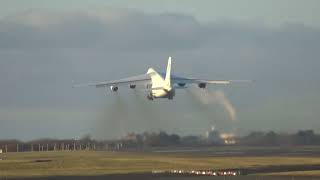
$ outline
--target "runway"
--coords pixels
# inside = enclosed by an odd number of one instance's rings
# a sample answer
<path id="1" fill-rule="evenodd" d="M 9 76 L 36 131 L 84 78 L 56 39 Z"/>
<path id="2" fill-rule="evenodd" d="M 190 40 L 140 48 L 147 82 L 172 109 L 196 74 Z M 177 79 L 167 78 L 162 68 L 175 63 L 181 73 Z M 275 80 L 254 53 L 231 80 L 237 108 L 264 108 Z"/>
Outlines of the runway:
<path id="1" fill-rule="evenodd" d="M 27 180 L 31 179 L 40 180 L 88 180 L 86 179 L 95 180 L 126 180 L 131 179 L 148 180 L 152 179 L 159 180 L 294 180 L 315 180 L 319 178 L 315 177 L 303 177 L 281 176 L 239 176 L 231 177 L 227 176 L 227 177 L 222 176 L 218 177 L 206 176 L 156 176 L 149 174 L 120 174 L 118 175 L 114 175 L 92 176 L 60 176 L 50 177 L 28 178 L 23 178 L 11 179 L 14 180 Z"/>

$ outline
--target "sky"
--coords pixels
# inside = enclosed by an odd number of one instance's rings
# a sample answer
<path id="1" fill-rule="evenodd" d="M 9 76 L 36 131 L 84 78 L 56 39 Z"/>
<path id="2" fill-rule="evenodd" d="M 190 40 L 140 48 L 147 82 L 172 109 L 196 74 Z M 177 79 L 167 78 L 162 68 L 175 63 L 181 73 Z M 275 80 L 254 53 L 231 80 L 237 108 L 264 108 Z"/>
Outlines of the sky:
<path id="1" fill-rule="evenodd" d="M 319 110 L 320 106 L 319 60 L 320 56 L 320 1 L 269 0 L 215 1 L 135 1 L 86 1 L 78 0 L 60 1 L 32 0 L 26 1 L 10 0 L 0 0 L 0 139 L 9 138 L 17 138 L 27 140 L 46 137 L 61 138 L 77 138 L 89 133 L 100 139 L 119 137 L 128 132 L 158 131 L 162 130 L 183 135 L 194 134 L 203 134 L 213 126 L 223 132 L 232 132 L 243 134 L 253 130 L 273 130 L 279 132 L 291 132 L 301 129 L 313 129 L 320 132 Z M 114 94 L 107 89 L 83 88 L 71 89 L 72 81 L 81 83 L 117 79 L 146 72 L 149 66 L 164 72 L 168 56 L 173 56 L 173 72 L 177 74 L 209 79 L 249 79 L 254 81 L 249 84 L 235 83 L 229 86 L 211 86 L 208 91 L 200 92 L 195 87 L 188 91 L 178 91 L 174 101 L 161 100 L 148 103 L 145 91 L 132 91 L 126 87 L 121 87 L 118 93 Z"/>
<path id="2" fill-rule="evenodd" d="M 82 10 L 86 11 L 91 10 L 103 9 L 107 7 L 120 8 L 126 8 L 133 9 L 149 13 L 180 13 L 192 15 L 199 21 L 208 22 L 222 19 L 231 20 L 252 21 L 277 26 L 286 23 L 302 23 L 309 26 L 320 26 L 319 13 L 319 0 L 309 0 L 305 1 L 297 0 L 243 0 L 239 1 L 227 0 L 203 0 L 196 2 L 192 0 L 177 1 L 167 0 L 156 1 L 144 0 L 128 1 L 130 0 L 95 0 L 91 1 L 83 0 L 57 0 L 53 1 L 47 0 L 31 0 L 25 1 L 13 0 L 1 0 L 0 17 L 2 17 L 30 9 L 47 9 L 72 11 L 75 10 Z"/>

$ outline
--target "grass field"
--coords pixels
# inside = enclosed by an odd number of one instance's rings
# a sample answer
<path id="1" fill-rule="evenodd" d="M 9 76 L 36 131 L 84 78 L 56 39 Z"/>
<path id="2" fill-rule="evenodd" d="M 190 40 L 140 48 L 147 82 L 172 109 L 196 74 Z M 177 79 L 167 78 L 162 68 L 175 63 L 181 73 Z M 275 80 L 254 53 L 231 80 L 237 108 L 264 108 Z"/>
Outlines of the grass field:
<path id="1" fill-rule="evenodd" d="M 153 170 L 190 169 L 216 169 L 235 168 L 256 167 L 270 165 L 290 165 L 294 164 L 299 165 L 316 164 L 320 164 L 320 157 L 290 157 L 278 156 L 256 157 L 214 157 L 209 155 L 199 154 L 194 154 L 160 153 L 153 153 L 123 152 L 78 151 L 74 152 L 43 152 L 9 153 L 0 155 L 1 160 L 0 163 L 0 177 L 13 177 L 46 176 L 73 175 L 100 175 L 116 173 L 143 172 L 150 172 Z M 319 171 L 315 171 L 313 172 L 306 172 L 315 175 L 320 176 Z M 37 162 L 40 160 L 48 160 L 50 161 Z"/>
<path id="2" fill-rule="evenodd" d="M 320 170 L 316 170 L 312 171 L 302 171 L 286 172 L 270 173 L 263 174 L 261 175 L 266 175 L 281 176 L 292 176 L 296 177 L 301 176 L 311 176 L 315 177 L 316 176 L 320 178 Z"/>

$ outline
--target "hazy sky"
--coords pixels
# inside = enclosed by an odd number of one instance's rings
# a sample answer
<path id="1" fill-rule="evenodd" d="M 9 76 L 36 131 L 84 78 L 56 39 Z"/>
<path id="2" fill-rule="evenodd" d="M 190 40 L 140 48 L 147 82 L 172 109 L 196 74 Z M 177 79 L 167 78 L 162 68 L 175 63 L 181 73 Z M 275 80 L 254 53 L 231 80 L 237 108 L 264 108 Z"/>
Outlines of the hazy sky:
<path id="1" fill-rule="evenodd" d="M 59 10 L 89 10 L 102 9 L 106 7 L 128 8 L 140 10 L 144 12 L 153 13 L 173 12 L 174 13 L 185 13 L 193 16 L 202 21 L 208 21 L 224 19 L 252 21 L 274 25 L 278 25 L 289 22 L 294 23 L 302 23 L 306 25 L 320 27 L 320 14 L 319 10 L 320 2 L 317 0 L 246 0 L 237 1 L 231 0 L 203 0 L 199 1 L 189 0 L 180 1 L 164 0 L 159 1 L 141 0 L 129 1 L 131 0 L 93 0 L 89 1 L 85 0 L 57 0 L 53 1 L 49 0 L 29 0 L 25 1 L 13 0 L 1 0 L 0 16 L 5 16 L 33 8 L 41 8 Z"/>
<path id="2" fill-rule="evenodd" d="M 130 131 L 155 131 L 164 130 L 181 134 L 202 134 L 213 125 L 222 131 L 232 131 L 243 133 L 254 130 L 294 131 L 298 129 L 309 129 L 320 130 L 320 94 L 319 72 L 320 62 L 320 1 L 267 0 L 217 1 L 101 1 L 63 1 L 27 0 L 29 1 L 0 0 L 0 138 L 15 138 L 30 139 L 44 137 L 78 137 L 88 133 L 100 138 L 118 137 Z M 153 102 L 147 102 L 145 92 L 133 92 L 123 86 L 118 94 L 113 94 L 107 89 L 84 88 L 76 89 L 71 88 L 71 81 L 84 82 L 117 79 L 127 76 L 144 73 L 150 65 L 163 72 L 168 56 L 173 56 L 173 69 L 175 73 L 203 78 L 230 79 L 251 79 L 255 82 L 251 84 L 235 84 L 227 87 L 215 86 L 210 88 L 211 92 L 223 91 L 236 111 L 236 122 L 231 121 L 227 110 L 215 103 L 204 103 L 201 99 L 210 97 L 183 91 L 178 92 L 175 101 L 162 100 Z"/>

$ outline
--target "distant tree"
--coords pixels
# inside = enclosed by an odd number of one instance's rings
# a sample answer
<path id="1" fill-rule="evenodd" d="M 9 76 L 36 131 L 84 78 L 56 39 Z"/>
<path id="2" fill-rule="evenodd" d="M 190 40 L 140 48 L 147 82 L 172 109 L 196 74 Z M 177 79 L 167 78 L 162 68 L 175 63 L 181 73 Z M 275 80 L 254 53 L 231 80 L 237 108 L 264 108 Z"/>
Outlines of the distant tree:
<path id="1" fill-rule="evenodd" d="M 166 132 L 162 131 L 161 131 L 158 136 L 159 136 L 160 144 L 158 145 L 166 146 L 164 145 L 169 145 L 170 144 L 170 140 L 169 136 Z"/>
<path id="2" fill-rule="evenodd" d="M 311 145 L 316 143 L 316 137 L 313 130 L 299 130 L 294 136 L 294 140 L 297 145 Z"/>
<path id="3" fill-rule="evenodd" d="M 188 145 L 199 145 L 201 141 L 201 138 L 198 136 L 194 136 L 190 135 L 192 136 L 185 136 L 181 138 L 181 144 Z"/>
<path id="4" fill-rule="evenodd" d="M 278 143 L 278 135 L 273 131 L 269 131 L 269 132 L 265 134 L 264 143 L 267 145 L 277 145 Z"/>
<path id="5" fill-rule="evenodd" d="M 263 144 L 262 143 L 264 137 L 264 133 L 259 131 L 255 131 L 253 132 L 252 132 L 248 135 L 244 137 L 243 136 L 240 140 L 240 143 L 244 145 L 255 145 L 259 146 Z"/>
<path id="6" fill-rule="evenodd" d="M 144 145 L 149 146 L 164 146 L 175 145 L 180 144 L 180 136 L 176 134 L 172 134 L 170 135 L 163 131 L 158 132 L 160 133 L 143 133 L 143 141 Z"/>
<path id="7" fill-rule="evenodd" d="M 180 136 L 176 134 L 172 134 L 171 136 L 170 134 L 170 140 L 171 144 L 176 145 L 180 144 Z"/>
<path id="8" fill-rule="evenodd" d="M 160 140 L 158 135 L 155 133 L 145 133 L 144 136 L 144 144 L 147 146 L 158 146 L 160 144 Z"/>

